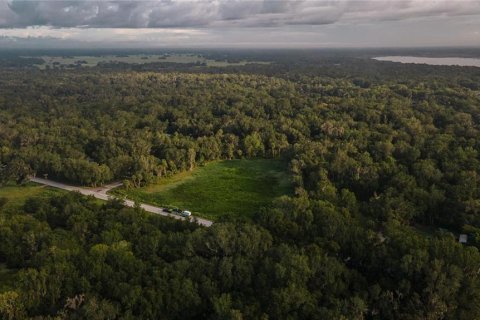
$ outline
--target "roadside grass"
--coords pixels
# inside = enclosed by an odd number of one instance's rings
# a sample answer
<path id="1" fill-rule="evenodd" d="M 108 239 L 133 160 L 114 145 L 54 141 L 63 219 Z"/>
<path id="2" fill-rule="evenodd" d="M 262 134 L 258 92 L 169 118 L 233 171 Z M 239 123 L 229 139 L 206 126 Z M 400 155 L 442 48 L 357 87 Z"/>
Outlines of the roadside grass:
<path id="1" fill-rule="evenodd" d="M 52 196 L 60 193 L 64 191 L 51 188 L 40 185 L 35 183 L 30 182 L 24 185 L 19 185 L 12 183 L 10 183 L 0 188 L 0 198 L 4 198 L 8 200 L 7 201 L 3 208 L 8 209 L 22 206 L 28 198 L 40 196 Z"/>
<path id="2" fill-rule="evenodd" d="M 268 206 L 274 198 L 284 195 L 289 195 L 293 193 L 293 189 L 286 162 L 278 160 L 259 159 L 257 160 L 232 160 L 211 162 L 190 172 L 185 172 L 163 179 L 159 183 L 141 188 L 127 190 L 123 188 L 115 189 L 112 193 L 137 201 L 165 207 L 175 207 L 192 211 L 195 215 L 214 220 L 229 215 L 252 217 L 261 207 Z"/>

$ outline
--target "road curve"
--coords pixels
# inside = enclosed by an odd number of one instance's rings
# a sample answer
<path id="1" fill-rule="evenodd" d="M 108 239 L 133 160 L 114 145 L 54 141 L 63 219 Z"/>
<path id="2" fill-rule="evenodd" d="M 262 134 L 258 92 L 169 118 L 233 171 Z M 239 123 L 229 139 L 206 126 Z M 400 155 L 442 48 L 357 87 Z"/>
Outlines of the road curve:
<path id="1" fill-rule="evenodd" d="M 121 183 L 113 183 L 102 187 L 94 188 L 88 188 L 73 186 L 58 182 L 47 179 L 40 178 L 36 177 L 31 177 L 30 181 L 51 187 L 58 188 L 64 190 L 81 193 L 83 195 L 92 196 L 98 199 L 107 201 L 108 200 L 117 198 L 113 196 L 106 193 L 112 189 L 121 185 Z M 146 204 L 140 204 L 140 207 L 146 211 L 152 213 L 181 220 L 186 220 L 186 218 L 167 212 L 165 208 L 158 207 Z M 210 227 L 213 223 L 212 221 L 204 219 L 197 217 L 192 217 L 190 221 L 194 222 L 207 227 Z M 124 205 L 130 207 L 135 207 L 135 202 L 131 200 L 125 199 L 124 201 Z"/>

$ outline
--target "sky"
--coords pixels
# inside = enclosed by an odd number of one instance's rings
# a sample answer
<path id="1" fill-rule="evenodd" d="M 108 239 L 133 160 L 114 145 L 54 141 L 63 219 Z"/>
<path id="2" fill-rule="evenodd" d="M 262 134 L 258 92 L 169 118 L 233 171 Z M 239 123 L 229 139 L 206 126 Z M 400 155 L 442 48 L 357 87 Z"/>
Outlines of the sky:
<path id="1" fill-rule="evenodd" d="M 0 48 L 116 48 L 151 48 L 174 47 L 223 48 L 310 48 L 383 47 L 480 46 L 480 0 L 277 0 L 202 0 L 108 1 L 78 0 L 72 1 L 0 0 Z"/>

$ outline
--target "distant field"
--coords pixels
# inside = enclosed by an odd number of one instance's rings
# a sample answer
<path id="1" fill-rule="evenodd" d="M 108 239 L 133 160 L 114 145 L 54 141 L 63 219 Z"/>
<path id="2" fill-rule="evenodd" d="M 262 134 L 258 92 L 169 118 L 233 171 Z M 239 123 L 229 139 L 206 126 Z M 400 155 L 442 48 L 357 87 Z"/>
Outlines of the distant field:
<path id="1" fill-rule="evenodd" d="M 43 186 L 32 183 L 28 183 L 26 186 L 22 186 L 11 184 L 0 188 L 0 198 L 7 198 L 8 202 L 7 202 L 6 206 L 18 206 L 22 205 L 28 198 L 43 195 L 47 196 L 57 194 L 64 191 L 48 188 Z"/>
<path id="2" fill-rule="evenodd" d="M 292 186 L 285 162 L 274 160 L 230 160 L 213 162 L 189 172 L 182 173 L 162 180 L 160 183 L 146 187 L 132 190 L 119 189 L 114 192 L 134 200 L 162 206 L 174 206 L 191 211 L 195 214 L 206 218 L 215 219 L 225 215 L 241 215 L 251 217 L 262 207 L 270 204 L 273 199 L 279 196 L 292 193 Z"/>
<path id="3" fill-rule="evenodd" d="M 182 63 L 198 63 L 213 67 L 238 66 L 244 65 L 248 63 L 260 63 L 264 64 L 267 62 L 244 61 L 232 63 L 225 61 L 217 61 L 205 58 L 199 55 L 189 54 L 152 55 L 138 54 L 140 55 L 113 55 L 91 56 L 40 56 L 46 63 L 36 66 L 43 70 L 47 67 L 62 66 L 67 67 L 69 66 L 80 65 L 84 67 L 93 67 L 102 62 L 116 62 L 134 64 L 142 64 L 159 62 Z"/>

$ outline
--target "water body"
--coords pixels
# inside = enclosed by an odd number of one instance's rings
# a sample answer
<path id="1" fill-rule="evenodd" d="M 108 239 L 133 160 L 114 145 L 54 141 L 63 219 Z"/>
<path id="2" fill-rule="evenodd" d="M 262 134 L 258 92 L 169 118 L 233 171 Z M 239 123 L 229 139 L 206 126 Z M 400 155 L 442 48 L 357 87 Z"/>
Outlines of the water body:
<path id="1" fill-rule="evenodd" d="M 379 61 L 385 61 L 405 63 L 421 64 L 436 65 L 459 66 L 467 66 L 480 67 L 480 58 L 472 58 L 450 57 L 426 57 L 404 56 L 385 56 L 379 57 L 372 58 Z"/>

